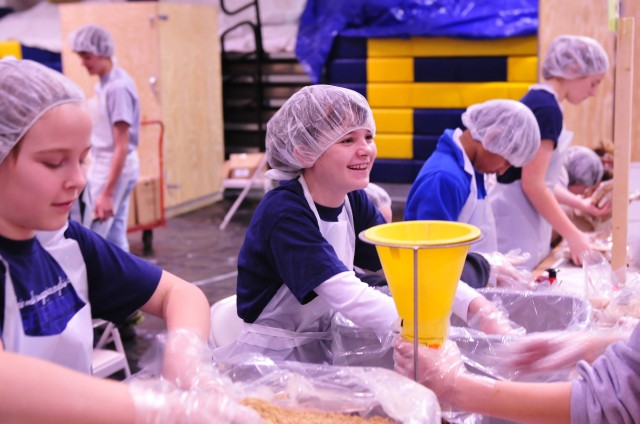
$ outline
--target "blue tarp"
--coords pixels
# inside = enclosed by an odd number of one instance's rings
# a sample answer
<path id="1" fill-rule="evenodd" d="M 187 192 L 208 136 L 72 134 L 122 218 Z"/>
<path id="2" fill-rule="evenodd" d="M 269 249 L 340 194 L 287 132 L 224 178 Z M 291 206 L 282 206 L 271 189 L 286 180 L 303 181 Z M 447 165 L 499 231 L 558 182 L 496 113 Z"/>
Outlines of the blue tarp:
<path id="1" fill-rule="evenodd" d="M 443 36 L 473 39 L 491 39 L 533 35 L 537 33 L 538 23 L 538 0 L 341 0 L 308 0 L 301 18 L 296 47 L 296 55 L 314 83 L 320 82 L 323 68 L 336 36 L 375 38 L 389 37 L 406 38 L 413 36 Z"/>

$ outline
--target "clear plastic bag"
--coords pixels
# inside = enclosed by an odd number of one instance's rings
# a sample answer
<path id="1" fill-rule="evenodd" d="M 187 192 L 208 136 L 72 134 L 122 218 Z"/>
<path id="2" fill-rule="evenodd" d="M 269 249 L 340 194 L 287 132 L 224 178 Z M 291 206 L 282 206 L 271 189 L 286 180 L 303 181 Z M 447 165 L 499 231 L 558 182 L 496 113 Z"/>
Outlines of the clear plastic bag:
<path id="1" fill-rule="evenodd" d="M 427 388 L 390 370 L 372 367 L 346 367 L 271 360 L 261 355 L 243 354 L 216 365 L 212 360 L 199 366 L 198 370 L 205 377 L 190 390 L 182 390 L 183 397 L 191 397 L 193 390 L 198 394 L 211 390 L 211 396 L 224 395 L 231 402 L 239 404 L 246 398 L 258 398 L 282 407 L 303 410 L 341 413 L 368 418 L 377 416 L 389 418 L 398 423 L 408 424 L 421 423 L 441 423 L 440 407 L 434 394 Z M 166 382 L 160 377 L 166 336 L 161 335 L 156 338 L 156 342 L 141 361 L 142 370 L 131 378 L 130 383 L 145 382 L 145 388 L 153 388 L 155 382 L 166 391 Z"/>

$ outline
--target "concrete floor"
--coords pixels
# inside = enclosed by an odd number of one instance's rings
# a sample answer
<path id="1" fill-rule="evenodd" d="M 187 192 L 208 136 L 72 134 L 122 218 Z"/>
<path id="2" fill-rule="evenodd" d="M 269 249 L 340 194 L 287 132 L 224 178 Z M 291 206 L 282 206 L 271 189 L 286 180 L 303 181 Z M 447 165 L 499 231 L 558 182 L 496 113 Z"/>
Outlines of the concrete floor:
<path id="1" fill-rule="evenodd" d="M 237 274 L 237 256 L 253 213 L 263 195 L 261 191 L 252 191 L 242 203 L 223 232 L 218 227 L 235 199 L 232 195 L 214 204 L 186 214 L 168 219 L 165 227 L 158 227 L 153 230 L 152 254 L 147 256 L 143 255 L 143 246 L 141 233 L 130 233 L 129 238 L 131 252 L 196 285 L 202 289 L 211 304 L 221 299 L 234 294 Z M 140 368 L 139 363 L 142 356 L 148 349 L 156 335 L 165 329 L 163 321 L 153 316 L 145 315 L 143 321 L 134 327 L 135 335 L 123 340 L 132 372 L 137 372 Z M 379 184 L 388 191 L 392 199 L 394 220 L 402 220 L 405 200 L 409 189 L 409 185 Z M 113 378 L 122 378 L 117 375 Z"/>

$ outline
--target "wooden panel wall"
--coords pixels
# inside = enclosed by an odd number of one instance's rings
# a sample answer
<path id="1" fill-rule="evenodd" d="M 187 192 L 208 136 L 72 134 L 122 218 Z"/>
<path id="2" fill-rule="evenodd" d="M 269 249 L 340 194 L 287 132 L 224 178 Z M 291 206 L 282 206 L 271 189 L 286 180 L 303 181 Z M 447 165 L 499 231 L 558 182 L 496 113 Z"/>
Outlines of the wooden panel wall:
<path id="1" fill-rule="evenodd" d="M 168 20 L 159 22 L 161 52 L 160 57 L 162 73 L 161 80 L 161 91 L 164 98 L 171 101 L 162 101 L 163 113 L 166 124 L 166 138 L 172 142 L 166 146 L 165 152 L 167 160 L 171 158 L 173 166 L 167 167 L 166 180 L 169 186 L 167 204 L 176 205 L 208 195 L 222 187 L 222 175 L 221 168 L 224 161 L 220 52 L 216 9 L 210 6 L 160 2 L 158 6 L 160 16 L 166 16 Z M 174 190 L 170 184 L 180 184 Z"/>
<path id="2" fill-rule="evenodd" d="M 217 25 L 217 9 L 212 5 L 154 2 L 128 2 L 124 3 L 80 3 L 61 5 L 60 14 L 63 39 L 67 40 L 70 32 L 88 23 L 100 24 L 108 29 L 114 37 L 116 61 L 135 79 L 140 97 L 142 120 L 160 119 L 165 124 L 164 145 L 165 204 L 169 216 L 195 209 L 220 198 L 222 187 L 222 167 L 224 162 L 223 141 L 220 55 Z M 142 128 L 140 142 L 141 176 L 158 176 L 157 126 Z M 88 96 L 92 96 L 97 77 L 89 77 L 77 57 L 66 44 L 62 53 L 64 73 L 82 86 Z"/>
<path id="3" fill-rule="evenodd" d="M 640 2 L 636 0 L 624 0 L 622 7 L 622 15 L 626 17 L 635 17 L 635 29 L 634 40 L 635 44 L 634 59 L 634 79 L 633 102 L 633 109 L 632 128 L 632 133 L 631 160 L 635 162 L 640 162 L 640 74 Z"/>
<path id="4" fill-rule="evenodd" d="M 565 123 L 568 129 L 574 132 L 574 144 L 582 145 L 593 148 L 603 143 L 613 143 L 614 87 L 615 36 L 608 28 L 607 1 L 586 2 L 582 0 L 539 0 L 539 45 L 540 57 L 543 58 L 548 46 L 554 37 L 563 34 L 585 35 L 597 39 L 605 48 L 608 53 L 612 67 L 601 84 L 595 97 L 589 99 L 577 106 L 566 103 L 564 107 Z M 636 17 L 636 41 L 640 32 L 640 6 L 636 0 L 623 0 L 621 8 L 621 16 Z M 640 112 L 640 54 L 636 52 L 635 63 L 634 116 L 639 116 Z M 632 161 L 640 161 L 640 123 L 634 119 L 632 155 Z"/>

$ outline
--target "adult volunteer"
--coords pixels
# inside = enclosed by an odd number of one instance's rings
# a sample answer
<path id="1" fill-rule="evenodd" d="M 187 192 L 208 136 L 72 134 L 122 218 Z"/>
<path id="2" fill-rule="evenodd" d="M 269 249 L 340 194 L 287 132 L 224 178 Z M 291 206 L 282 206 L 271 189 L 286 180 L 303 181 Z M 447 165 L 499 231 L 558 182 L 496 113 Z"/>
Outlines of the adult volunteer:
<path id="1" fill-rule="evenodd" d="M 572 135 L 564 128 L 561 102 L 565 100 L 576 105 L 594 95 L 608 68 L 608 59 L 605 51 L 598 42 L 588 37 L 564 35 L 553 40 L 545 57 L 542 67 L 544 83 L 532 86 L 521 101 L 533 111 L 539 126 L 542 140 L 534 159 L 522 167 L 512 167 L 502 175 L 497 177 L 497 182 L 491 190 L 488 197 L 496 222 L 498 250 L 504 253 L 519 248 L 532 255 L 525 265 L 530 270 L 549 254 L 552 229 L 556 230 L 568 243 L 573 261 L 579 265 L 582 261 L 581 254 L 590 249 L 589 238 L 573 224 L 562 210 L 552 191 L 563 163 L 565 149 L 569 147 Z"/>
<path id="2" fill-rule="evenodd" d="M 91 229 L 95 231 L 127 252 L 129 247 L 126 235 L 130 195 L 139 176 L 139 160 L 137 152 L 140 126 L 140 109 L 138 96 L 134 82 L 124 70 L 116 65 L 113 57 L 114 45 L 111 35 L 106 29 L 97 25 L 86 25 L 75 32 L 72 37 L 72 50 L 80 56 L 83 65 L 90 75 L 98 75 L 99 81 L 94 88 L 98 104 L 92 132 L 92 155 L 87 184 L 92 205 L 92 216 Z"/>
<path id="3" fill-rule="evenodd" d="M 352 90 L 325 85 L 316 85 L 303 88 L 292 96 L 267 124 L 266 153 L 272 168 L 267 175 L 281 182 L 280 186 L 267 193 L 254 213 L 238 258 L 237 305 L 238 314 L 244 321 L 243 329 L 236 342 L 216 350 L 216 358 L 222 360 L 243 352 L 260 353 L 275 359 L 316 363 L 331 362 L 331 320 L 337 311 L 361 327 L 389 331 L 398 316 L 392 299 L 361 281 L 354 273 L 354 267 L 377 272 L 381 267 L 375 247 L 359 240 L 356 235 L 367 228 L 386 222 L 363 190 L 368 184 L 370 171 L 376 156 L 375 125 L 371 110 L 365 98 Z M 488 326 L 498 320 L 488 301 L 467 286 L 465 294 L 457 296 L 464 320 L 468 311 L 477 312 Z"/>
<path id="4" fill-rule="evenodd" d="M 479 227 L 482 232 L 482 239 L 471 246 L 472 251 L 489 253 L 497 250 L 495 223 L 491 209 L 486 200 L 484 173 L 502 174 L 511 165 L 522 166 L 532 159 L 540 145 L 540 133 L 533 112 L 518 101 L 498 99 L 470 106 L 461 117 L 466 129 L 447 129 L 439 139 L 436 150 L 424 164 L 410 190 L 405 207 L 405 220 L 440 220 L 464 222 Z"/>

